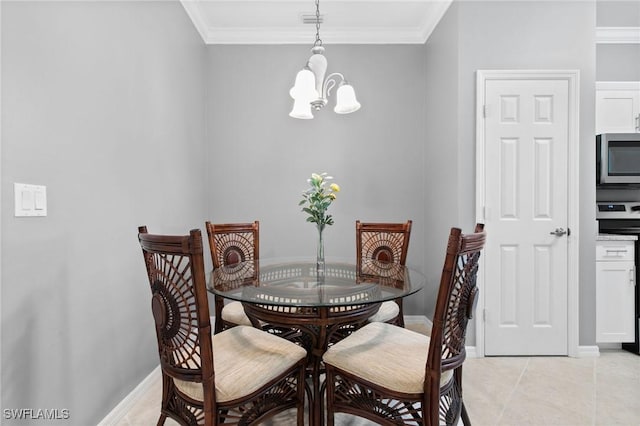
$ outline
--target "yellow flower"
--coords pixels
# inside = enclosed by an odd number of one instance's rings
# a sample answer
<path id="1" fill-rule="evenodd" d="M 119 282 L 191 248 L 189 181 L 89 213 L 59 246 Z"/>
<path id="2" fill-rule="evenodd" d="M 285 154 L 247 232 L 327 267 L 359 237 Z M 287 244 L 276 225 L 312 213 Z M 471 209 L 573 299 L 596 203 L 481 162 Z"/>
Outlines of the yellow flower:
<path id="1" fill-rule="evenodd" d="M 297 204 L 302 207 L 302 211 L 308 214 L 307 222 L 311 222 L 316 224 L 321 231 L 324 227 L 329 225 L 333 225 L 334 221 L 331 215 L 326 212 L 332 202 L 337 198 L 337 194 L 340 190 L 340 185 L 329 182 L 334 178 L 324 171 L 323 173 L 312 173 L 310 178 L 307 181 L 310 187 L 302 193 L 302 200 Z"/>

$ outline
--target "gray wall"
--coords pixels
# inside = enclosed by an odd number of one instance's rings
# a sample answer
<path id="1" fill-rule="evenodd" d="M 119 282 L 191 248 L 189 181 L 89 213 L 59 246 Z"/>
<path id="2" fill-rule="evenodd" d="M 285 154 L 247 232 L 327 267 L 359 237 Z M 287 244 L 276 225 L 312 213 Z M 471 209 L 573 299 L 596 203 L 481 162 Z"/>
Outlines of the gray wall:
<path id="1" fill-rule="evenodd" d="M 69 408 L 72 421 L 63 424 L 95 425 L 158 364 L 150 305 L 150 294 L 137 237 L 137 225 L 146 224 L 152 232 L 183 233 L 193 227 L 202 227 L 204 215 L 204 44 L 178 2 L 3 2 L 2 21 L 2 319 L 2 408 Z M 44 218 L 13 218 L 13 182 L 47 185 L 48 216 Z"/>
<path id="2" fill-rule="evenodd" d="M 640 26 L 640 2 L 633 0 L 623 0 L 619 1 L 613 0 L 596 0 L 596 25 L 599 27 L 636 27 Z"/>
<path id="3" fill-rule="evenodd" d="M 425 125 L 424 94 L 425 90 L 423 46 L 358 46 L 332 45 L 326 47 L 329 72 L 342 72 L 353 85 L 363 108 L 348 116 L 333 113 L 335 98 L 311 120 L 297 120 L 287 116 L 293 104 L 287 93 L 310 55 L 310 46 L 208 46 L 207 110 L 209 162 L 207 181 L 208 217 L 214 222 L 261 220 L 261 256 L 315 255 L 316 231 L 297 205 L 307 186 L 306 180 L 312 172 L 329 172 L 343 188 L 330 209 L 336 223 L 325 230 L 325 256 L 355 258 L 355 220 L 372 221 L 415 221 L 410 244 L 408 263 L 423 271 L 425 257 L 430 254 L 431 242 L 425 250 L 425 196 L 430 190 L 422 186 L 424 179 L 425 146 L 433 143 Z M 407 314 L 425 314 L 422 304 L 423 295 L 419 294 L 407 300 Z M 439 240 L 438 253 L 445 243 Z"/>
<path id="4" fill-rule="evenodd" d="M 595 189 L 593 184 L 594 162 L 593 156 L 595 64 L 595 5 L 589 2 L 463 2 L 454 3 L 427 44 L 427 78 L 435 96 L 427 92 L 428 130 L 435 128 L 441 135 L 454 137 L 440 153 L 446 155 L 434 166 L 433 175 L 443 173 L 450 176 L 458 175 L 445 185 L 458 196 L 457 202 L 451 195 L 445 196 L 446 201 L 457 208 L 450 212 L 467 229 L 473 225 L 475 217 L 475 73 L 479 69 L 578 69 L 580 73 L 580 204 L 585 207 L 580 210 L 580 227 L 577 235 L 580 240 L 580 345 L 591 345 L 595 343 L 595 319 L 592 314 L 595 307 L 594 256 L 595 219 L 594 215 Z M 450 105 L 449 96 L 438 91 L 456 86 L 456 105 Z M 443 140 L 432 149 L 442 149 Z M 474 341 L 473 326 L 468 340 Z M 440 109 L 444 94 L 444 105 L 444 115 Z M 457 51 L 457 58 L 450 54 L 449 50 Z M 427 191 L 442 192 L 431 186 Z M 457 168 L 455 174 L 449 167 Z M 454 149 L 449 144 L 457 144 Z"/>
<path id="5" fill-rule="evenodd" d="M 422 184 L 425 200 L 425 215 L 423 220 L 426 231 L 426 238 L 429 255 L 425 259 L 424 270 L 428 285 L 423 291 L 426 299 L 426 315 L 432 317 L 444 259 L 445 246 L 451 226 L 463 227 L 464 231 L 469 232 L 472 228 L 470 223 L 461 223 L 460 200 L 459 194 L 462 185 L 467 184 L 460 179 L 460 156 L 473 155 L 474 143 L 472 139 L 461 147 L 459 143 L 460 123 L 458 119 L 460 99 L 458 71 L 459 67 L 459 48 L 460 28 L 458 24 L 457 3 L 453 3 L 424 46 L 422 53 L 426 60 L 426 71 L 424 75 L 426 82 L 426 92 L 424 96 L 426 132 L 425 157 L 423 166 L 425 178 Z"/>

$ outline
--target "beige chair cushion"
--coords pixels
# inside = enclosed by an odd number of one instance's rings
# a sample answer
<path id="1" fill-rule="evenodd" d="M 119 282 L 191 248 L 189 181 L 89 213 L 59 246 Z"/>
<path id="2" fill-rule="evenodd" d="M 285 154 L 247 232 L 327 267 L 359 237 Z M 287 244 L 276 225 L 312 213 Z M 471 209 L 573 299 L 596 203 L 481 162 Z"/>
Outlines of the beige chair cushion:
<path id="1" fill-rule="evenodd" d="M 420 393 L 424 392 L 425 370 L 430 338 L 422 334 L 386 323 L 378 322 L 373 322 L 358 330 L 329 348 L 323 357 L 324 362 L 373 383 L 394 391 L 409 393 Z M 452 377 L 454 371 L 450 370 L 442 374 L 440 385 L 445 385 Z"/>
<path id="2" fill-rule="evenodd" d="M 400 313 L 400 309 L 397 303 L 393 301 L 387 301 L 382 303 L 379 309 L 375 314 L 368 318 L 368 322 L 386 322 L 391 320 L 397 317 Z"/>
<path id="3" fill-rule="evenodd" d="M 216 398 L 218 402 L 228 401 L 245 396 L 257 390 L 265 384 L 284 372 L 301 359 L 305 358 L 307 354 L 303 348 L 289 341 L 254 328 L 245 326 L 237 326 L 213 335 L 213 343 Z M 196 400 L 203 401 L 203 384 L 174 379 L 177 388 L 183 393 Z"/>
<path id="4" fill-rule="evenodd" d="M 230 322 L 234 324 L 252 326 L 251 322 L 245 312 L 243 306 L 241 302 L 234 301 L 226 304 L 223 308 L 221 316 L 224 321 Z"/>

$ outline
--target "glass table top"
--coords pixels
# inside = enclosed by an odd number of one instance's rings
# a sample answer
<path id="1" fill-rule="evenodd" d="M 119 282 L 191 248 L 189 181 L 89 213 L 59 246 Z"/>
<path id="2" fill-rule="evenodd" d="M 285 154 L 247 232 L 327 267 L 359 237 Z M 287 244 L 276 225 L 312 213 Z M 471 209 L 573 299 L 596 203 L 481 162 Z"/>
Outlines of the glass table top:
<path id="1" fill-rule="evenodd" d="M 349 306 L 355 304 L 377 303 L 408 296 L 420 290 L 426 281 L 424 275 L 417 271 L 401 265 L 370 260 L 364 261 L 361 268 L 357 268 L 356 263 L 347 261 L 326 261 L 324 269 L 319 270 L 315 260 L 262 259 L 243 262 L 218 268 L 211 272 L 207 280 L 208 290 L 214 294 L 236 301 L 272 305 L 306 307 L 331 306 Z"/>

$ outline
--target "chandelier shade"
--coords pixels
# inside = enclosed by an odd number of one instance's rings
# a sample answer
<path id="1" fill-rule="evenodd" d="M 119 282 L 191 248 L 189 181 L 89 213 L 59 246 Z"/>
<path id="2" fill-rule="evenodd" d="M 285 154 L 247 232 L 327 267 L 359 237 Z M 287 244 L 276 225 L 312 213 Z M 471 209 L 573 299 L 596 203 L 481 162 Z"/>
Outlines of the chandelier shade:
<path id="1" fill-rule="evenodd" d="M 307 67 L 298 72 L 296 78 L 294 86 L 290 91 L 290 96 L 295 100 L 306 100 L 310 101 L 318 98 L 318 93 L 316 89 L 316 83 L 314 73 Z"/>
<path id="2" fill-rule="evenodd" d="M 314 119 L 313 115 L 311 111 L 311 105 L 309 101 L 305 99 L 295 99 L 293 108 L 289 115 L 291 117 L 299 119 Z"/>
<path id="3" fill-rule="evenodd" d="M 348 114 L 356 111 L 360 109 L 361 105 L 356 99 L 355 92 L 352 86 L 348 84 L 343 84 L 339 86 L 336 95 L 336 105 L 334 111 L 339 114 Z"/>
<path id="4" fill-rule="evenodd" d="M 327 60 L 324 54 L 324 48 L 319 34 L 320 26 L 319 0 L 316 0 L 316 40 L 311 50 L 312 54 L 303 69 L 297 73 L 294 85 L 289 92 L 290 96 L 294 99 L 294 105 L 289 115 L 294 118 L 313 119 L 312 108 L 317 111 L 323 108 L 328 102 L 327 98 L 331 95 L 331 90 L 338 85 L 336 93 L 336 105 L 333 111 L 339 114 L 348 114 L 359 110 L 361 105 L 356 98 L 354 88 L 346 82 L 345 77 L 340 73 L 332 73 L 325 77 L 328 66 Z"/>

